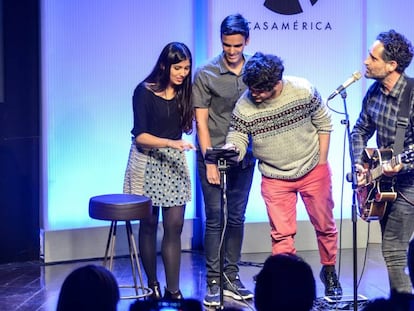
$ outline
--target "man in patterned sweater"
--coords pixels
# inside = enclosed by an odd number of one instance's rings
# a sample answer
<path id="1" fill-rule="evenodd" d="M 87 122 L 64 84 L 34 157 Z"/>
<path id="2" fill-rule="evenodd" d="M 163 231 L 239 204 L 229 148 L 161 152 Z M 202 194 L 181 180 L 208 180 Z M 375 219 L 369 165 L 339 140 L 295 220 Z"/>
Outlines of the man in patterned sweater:
<path id="1" fill-rule="evenodd" d="M 240 153 L 240 161 L 244 157 L 250 136 L 252 140 L 254 156 L 259 160 L 258 167 L 262 175 L 261 191 L 265 202 L 271 228 L 272 254 L 289 253 L 296 253 L 294 242 L 296 231 L 296 211 L 297 193 L 301 195 L 303 201 L 311 222 L 315 229 L 322 268 L 320 276 L 325 286 L 325 295 L 340 299 L 343 293 L 335 269 L 337 250 L 337 231 L 333 211 L 331 171 L 327 160 L 332 123 L 328 110 L 322 101 L 319 93 L 313 85 L 305 79 L 296 77 L 283 77 L 284 65 L 278 56 L 256 53 L 245 65 L 243 80 L 249 88 L 240 98 L 233 111 L 225 148 L 236 148 Z"/>

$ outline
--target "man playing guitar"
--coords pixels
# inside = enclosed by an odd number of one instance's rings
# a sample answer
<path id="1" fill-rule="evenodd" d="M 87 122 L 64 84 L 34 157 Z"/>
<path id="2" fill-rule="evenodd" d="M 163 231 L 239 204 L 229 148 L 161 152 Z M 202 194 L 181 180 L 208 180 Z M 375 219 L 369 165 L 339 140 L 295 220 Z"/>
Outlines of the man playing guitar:
<path id="1" fill-rule="evenodd" d="M 360 114 L 351 133 L 351 140 L 357 173 L 357 180 L 359 187 L 365 187 L 369 170 L 364 164 L 363 155 L 369 139 L 376 134 L 376 144 L 380 150 L 392 148 L 395 153 L 401 153 L 398 149 L 407 150 L 414 142 L 414 102 L 412 94 L 412 81 L 404 72 L 411 62 L 414 54 L 413 45 L 403 35 L 392 30 L 379 34 L 369 50 L 369 54 L 364 63 L 366 67 L 365 77 L 375 80 L 364 97 Z M 380 222 L 382 234 L 382 252 L 387 268 L 389 278 L 390 290 L 403 293 L 412 293 L 412 287 L 409 277 L 405 272 L 407 264 L 407 253 L 408 243 L 414 231 L 414 171 L 413 166 L 402 163 L 395 165 L 389 161 L 385 161 L 380 167 L 383 176 L 391 178 L 391 189 L 397 194 L 394 201 L 390 201 Z M 400 126 L 403 115 L 404 127 Z"/>

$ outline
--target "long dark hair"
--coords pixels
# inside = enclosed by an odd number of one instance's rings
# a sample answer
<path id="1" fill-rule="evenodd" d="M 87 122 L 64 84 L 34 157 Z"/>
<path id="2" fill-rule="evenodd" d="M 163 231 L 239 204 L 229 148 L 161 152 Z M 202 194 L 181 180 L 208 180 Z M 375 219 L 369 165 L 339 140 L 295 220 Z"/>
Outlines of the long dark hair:
<path id="1" fill-rule="evenodd" d="M 192 56 L 190 50 L 184 43 L 178 42 L 169 42 L 163 49 L 152 71 L 144 81 L 153 92 L 163 92 L 167 87 L 170 81 L 170 72 L 171 66 L 185 60 L 189 60 L 190 64 L 190 72 L 181 85 L 175 86 L 176 96 L 181 117 L 181 125 L 183 132 L 190 134 L 193 129 L 193 125 L 194 113 L 191 102 L 192 84 Z"/>

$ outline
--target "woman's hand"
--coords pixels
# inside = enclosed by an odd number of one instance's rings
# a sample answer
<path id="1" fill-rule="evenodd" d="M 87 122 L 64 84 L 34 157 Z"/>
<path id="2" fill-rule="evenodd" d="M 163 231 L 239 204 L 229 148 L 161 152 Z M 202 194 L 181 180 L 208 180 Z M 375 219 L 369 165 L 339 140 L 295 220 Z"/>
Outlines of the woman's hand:
<path id="1" fill-rule="evenodd" d="M 168 147 L 180 150 L 181 151 L 196 150 L 195 146 L 191 143 L 184 140 L 170 140 L 170 138 L 167 142 L 167 147 Z"/>

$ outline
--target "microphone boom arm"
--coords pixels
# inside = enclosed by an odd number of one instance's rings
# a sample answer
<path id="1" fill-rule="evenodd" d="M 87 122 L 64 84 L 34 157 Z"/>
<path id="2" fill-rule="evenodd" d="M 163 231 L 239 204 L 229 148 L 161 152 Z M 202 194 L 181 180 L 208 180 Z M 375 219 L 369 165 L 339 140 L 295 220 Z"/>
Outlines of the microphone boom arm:
<path id="1" fill-rule="evenodd" d="M 341 85 L 328 97 L 328 101 L 332 99 L 337 95 L 343 91 L 353 83 L 360 79 L 362 76 L 360 72 L 358 71 L 357 71 L 353 73 L 352 76 Z"/>

